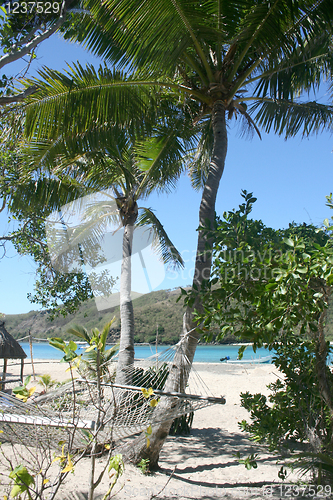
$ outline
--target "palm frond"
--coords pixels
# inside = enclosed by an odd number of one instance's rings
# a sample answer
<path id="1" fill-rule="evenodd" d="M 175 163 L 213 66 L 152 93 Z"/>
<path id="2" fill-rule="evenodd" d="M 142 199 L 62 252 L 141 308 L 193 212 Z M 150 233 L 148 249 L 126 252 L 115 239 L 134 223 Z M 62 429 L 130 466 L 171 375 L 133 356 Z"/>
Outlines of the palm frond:
<path id="1" fill-rule="evenodd" d="M 251 108 L 250 112 L 255 114 L 255 118 L 258 124 L 268 133 L 273 129 L 275 133 L 282 135 L 286 138 L 293 137 L 300 132 L 303 136 L 318 133 L 325 129 L 332 129 L 333 121 L 333 106 L 328 106 L 320 104 L 315 101 L 309 102 L 293 102 L 284 100 L 280 101 L 276 101 L 266 98 L 256 102 Z"/>
<path id="2" fill-rule="evenodd" d="M 105 350 L 106 342 L 111 327 L 115 320 L 115 317 L 113 317 L 109 322 L 104 325 L 102 331 L 100 335 L 100 339 L 102 344 L 102 348 L 103 352 Z M 114 346 L 114 352 L 117 352 L 117 348 L 116 350 Z"/>
<path id="3" fill-rule="evenodd" d="M 234 103 L 234 106 L 239 113 L 240 114 L 242 126 L 240 134 L 242 137 L 246 136 L 250 138 L 254 137 L 254 133 L 255 131 L 261 140 L 261 135 L 259 130 L 256 124 L 249 114 L 247 112 L 242 104 Z"/>
<path id="4" fill-rule="evenodd" d="M 142 194 L 149 195 L 153 190 L 168 191 L 175 186 L 175 182 L 180 176 L 184 168 L 183 160 L 186 146 L 181 136 L 181 130 L 183 126 L 179 120 L 178 123 L 162 125 L 155 127 L 152 137 L 136 141 L 134 149 L 135 160 L 138 168 L 142 173 L 142 177 L 138 185 L 137 195 L 138 197 Z"/>
<path id="5" fill-rule="evenodd" d="M 31 140 L 23 150 L 23 159 L 26 170 L 45 169 L 60 179 L 65 179 L 73 185 L 84 186 L 92 190 L 105 189 L 117 184 L 121 178 L 129 190 L 135 182 L 135 169 L 131 155 L 129 140 L 124 130 L 102 126 L 85 132 L 81 134 L 69 133 L 54 140 Z"/>
<path id="6" fill-rule="evenodd" d="M 86 255 L 88 247 L 89 248 L 96 251 L 101 249 L 101 243 L 104 235 L 112 229 L 113 230 L 121 225 L 118 209 L 114 198 L 104 191 L 104 193 L 100 192 L 96 198 L 86 204 L 81 213 L 76 212 L 76 218 L 81 220 L 74 226 L 68 229 L 68 238 L 71 247 L 82 244 Z M 100 201 L 100 198 L 104 195 L 105 200 Z"/>
<path id="7" fill-rule="evenodd" d="M 112 379 L 113 373 L 110 373 L 109 369 L 110 365 L 114 360 L 113 358 L 115 357 L 119 349 L 119 345 L 117 344 L 109 349 L 104 349 L 100 351 L 99 367 L 104 381 L 109 383 Z M 97 353 L 96 348 L 90 351 L 85 353 L 81 362 L 80 368 L 83 372 L 87 378 L 96 379 L 97 373 Z"/>
<path id="8" fill-rule="evenodd" d="M 14 190 L 11 194 L 9 205 L 14 212 L 20 210 L 24 205 L 25 213 L 37 214 L 40 216 L 48 216 L 53 210 L 57 210 L 62 206 L 75 200 L 83 194 L 82 186 L 69 185 L 66 181 L 61 181 L 41 175 L 36 180 L 31 178 L 24 182 L 21 176 L 21 182 L 16 185 Z"/>
<path id="9" fill-rule="evenodd" d="M 274 56 L 262 63 L 258 78 L 258 83 L 253 93 L 259 97 L 263 97 L 267 95 L 274 99 L 289 99 L 291 100 L 299 95 L 300 90 L 305 88 L 309 89 L 312 87 L 315 91 L 322 82 L 323 74 L 330 74 L 333 69 L 333 55 L 330 49 L 330 40 L 325 32 L 322 35 L 313 40 L 304 43 L 302 47 L 298 46 L 293 53 L 289 55 L 287 59 Z"/>
<path id="10" fill-rule="evenodd" d="M 333 5 L 328 0 L 296 2 L 288 5 L 282 0 L 276 0 L 272 2 L 258 2 L 255 6 L 252 2 L 248 2 L 248 8 L 242 14 L 238 28 L 239 32 L 234 41 L 243 48 L 239 58 L 239 63 L 235 63 L 234 71 L 239 67 L 241 60 L 246 61 L 245 55 L 253 61 L 259 57 L 263 60 L 272 58 L 289 59 L 299 48 L 303 49 L 309 41 L 322 36 L 329 28 L 328 20 L 333 18 Z"/>
<path id="11" fill-rule="evenodd" d="M 90 337 L 87 330 L 83 327 L 79 325 L 72 325 L 74 326 L 67 329 L 67 333 L 71 334 L 79 338 L 81 338 L 87 342 L 90 343 Z"/>
<path id="12" fill-rule="evenodd" d="M 172 264 L 176 267 L 184 267 L 184 262 L 182 257 L 169 238 L 163 226 L 152 210 L 147 208 L 140 208 L 140 214 L 137 221 L 137 226 L 149 226 L 153 236 L 153 245 L 157 254 L 163 263 L 168 264 Z"/>
<path id="13" fill-rule="evenodd" d="M 132 76 L 125 77 L 122 73 L 116 70 L 112 71 L 101 65 L 97 72 L 94 67 L 89 64 L 85 69 L 77 62 L 64 73 L 46 68 L 39 72 L 41 79 L 33 79 L 27 80 L 27 86 L 35 84 L 39 90 L 26 101 L 26 126 L 25 133 L 28 139 L 35 138 L 55 139 L 65 133 L 70 132 L 79 134 L 107 123 L 113 126 L 126 126 L 128 131 L 135 132 L 146 131 L 149 122 L 148 115 L 154 108 L 151 103 L 154 99 L 151 82 L 138 81 Z"/>
<path id="14" fill-rule="evenodd" d="M 278 44 L 281 51 L 286 41 L 291 42 L 285 39 L 285 26 L 289 24 L 290 20 L 285 19 L 291 13 L 284 8 L 283 2 L 276 1 L 274 2 L 260 2 L 254 5 L 253 2 L 249 2 L 247 7 L 239 21 L 237 34 L 234 41 L 237 47 L 237 50 L 234 57 L 234 62 L 229 77 L 230 83 L 246 61 L 247 64 L 250 58 L 254 61 L 263 54 L 267 55 L 272 53 L 272 46 Z M 257 56 L 253 58 L 252 53 L 257 52 Z M 289 45 L 287 50 L 292 51 Z"/>
<path id="15" fill-rule="evenodd" d="M 318 472 L 322 473 L 323 470 L 327 473 L 324 475 L 332 481 L 333 477 L 333 460 L 328 453 L 318 453 L 304 452 L 299 454 L 291 463 L 292 467 L 300 470 L 303 476 L 304 475 L 315 470 Z"/>
<path id="16" fill-rule="evenodd" d="M 105 250 L 103 246 L 103 239 L 105 234 L 116 227 L 119 227 L 120 221 L 116 203 L 108 192 L 100 193 L 96 195 L 80 198 L 67 206 L 61 207 L 61 211 L 52 213 L 47 222 L 47 233 L 48 245 L 51 250 L 53 263 L 60 269 L 70 272 L 73 267 L 81 266 L 83 263 L 92 267 L 99 265 L 106 261 Z M 105 195 L 102 201 L 102 195 Z"/>
<path id="17" fill-rule="evenodd" d="M 101 5 L 100 0 L 86 0 L 85 5 L 92 15 L 92 20 L 86 19 L 84 25 L 80 26 L 81 38 L 86 40 L 85 44 L 88 49 L 119 67 L 127 67 L 131 71 L 139 67 L 145 66 L 150 68 L 151 72 L 160 73 L 162 67 L 169 76 L 174 74 L 175 65 L 187 48 L 193 46 L 200 54 L 201 44 L 197 37 L 199 27 L 203 25 L 202 16 L 208 17 L 207 13 L 201 6 L 201 2 L 184 0 L 147 0 L 143 9 L 141 0 L 108 0 Z M 72 35 L 72 39 L 78 38 Z"/>

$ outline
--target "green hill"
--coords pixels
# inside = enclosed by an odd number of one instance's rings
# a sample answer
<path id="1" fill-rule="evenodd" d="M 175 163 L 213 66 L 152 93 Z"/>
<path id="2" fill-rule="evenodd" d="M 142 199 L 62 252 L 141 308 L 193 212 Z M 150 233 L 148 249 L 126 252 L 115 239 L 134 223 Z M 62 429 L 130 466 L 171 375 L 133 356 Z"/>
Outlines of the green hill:
<path id="1" fill-rule="evenodd" d="M 27 336 L 30 330 L 33 337 L 38 338 L 61 337 L 68 340 L 73 337 L 66 333 L 67 329 L 75 324 L 83 326 L 89 331 L 96 326 L 99 330 L 115 316 L 115 321 L 108 340 L 115 343 L 119 338 L 120 331 L 119 306 L 115 306 L 99 311 L 96 306 L 95 300 L 90 300 L 82 305 L 80 309 L 76 314 L 65 317 L 59 317 L 50 322 L 48 311 L 31 311 L 27 314 L 11 315 L 6 315 L 6 329 L 17 339 Z M 135 343 L 141 343 L 145 342 L 154 343 L 156 339 L 156 333 L 158 328 L 158 343 L 163 344 L 174 344 L 179 340 L 182 324 L 184 309 L 182 300 L 177 302 L 180 292 L 180 288 L 172 290 L 162 290 L 139 296 L 133 301 L 135 320 Z M 327 314 L 326 331 L 327 340 L 333 341 L 333 301 L 331 301 Z M 234 336 L 228 336 L 223 339 L 223 343 L 237 342 Z M 118 294 L 112 294 L 112 298 L 115 303 L 119 302 Z"/>
<path id="2" fill-rule="evenodd" d="M 21 338 L 27 336 L 30 329 L 32 337 L 39 338 L 47 338 L 53 336 L 69 339 L 71 336 L 66 333 L 67 329 L 75 324 L 81 325 L 90 331 L 94 327 L 100 329 L 115 316 L 115 320 L 111 333 L 110 340 L 115 341 L 119 338 L 120 328 L 120 317 L 119 305 L 100 311 L 96 308 L 95 300 L 90 300 L 82 305 L 78 313 L 64 317 L 58 317 L 50 321 L 48 311 L 31 311 L 26 314 L 6 315 L 6 327 L 14 338 Z M 162 290 L 139 296 L 133 302 L 135 318 L 135 342 L 155 342 L 157 328 L 159 343 L 176 343 L 179 339 L 184 309 L 181 301 L 177 302 L 180 291 L 176 290 Z M 119 302 L 117 294 L 113 294 L 114 303 Z"/>

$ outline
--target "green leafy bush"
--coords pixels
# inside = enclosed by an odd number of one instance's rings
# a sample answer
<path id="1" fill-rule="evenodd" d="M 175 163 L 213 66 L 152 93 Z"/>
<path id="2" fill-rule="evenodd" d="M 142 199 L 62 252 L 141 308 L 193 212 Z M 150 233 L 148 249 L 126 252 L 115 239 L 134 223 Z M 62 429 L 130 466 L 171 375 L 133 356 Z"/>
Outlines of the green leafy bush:
<path id="1" fill-rule="evenodd" d="M 176 418 L 173 422 L 170 429 L 169 434 L 172 435 L 189 435 L 191 431 L 193 421 L 194 413 L 195 412 L 191 412 L 189 413 Z"/>
<path id="2" fill-rule="evenodd" d="M 149 367 L 146 371 L 142 368 L 136 367 L 133 372 L 133 385 L 140 387 L 152 387 L 157 390 L 163 390 L 166 381 L 169 374 L 169 370 L 167 364 L 163 363 L 160 367 Z"/>
<path id="3" fill-rule="evenodd" d="M 254 440 L 267 442 L 272 450 L 279 450 L 284 443 L 291 451 L 296 447 L 289 442 L 308 442 L 315 456 L 330 456 L 333 451 L 333 376 L 327 365 L 330 349 L 326 336 L 327 313 L 333 288 L 333 227 L 327 218 L 322 229 L 313 226 L 290 224 L 287 229 L 276 230 L 265 226 L 262 221 L 249 219 L 253 204 L 256 200 L 250 192 L 242 191 L 243 202 L 237 210 L 224 213 L 222 219 L 217 219 L 215 228 L 203 228 L 212 245 L 213 262 L 211 279 L 203 284 L 201 290 L 182 291 L 186 304 L 192 306 L 199 297 L 203 309 L 196 314 L 197 322 L 206 340 L 211 340 L 211 331 L 213 324 L 220 328 L 219 339 L 230 333 L 253 344 L 254 350 L 264 345 L 277 353 L 272 360 L 282 374 L 281 379 L 270 385 L 271 394 L 267 397 L 263 395 L 246 393 L 242 395 L 242 405 L 250 412 L 251 422 L 242 421 L 241 428 L 249 432 Z M 328 205 L 333 208 L 332 198 L 328 197 Z M 312 461 L 312 468 L 316 470 L 316 461 Z"/>
<path id="4" fill-rule="evenodd" d="M 303 340 L 297 335 L 288 335 L 273 346 L 276 352 L 273 361 L 276 366 L 284 376 L 268 386 L 272 393 L 267 397 L 261 394 L 251 394 L 247 392 L 241 394 L 241 405 L 250 412 L 251 422 L 242 421 L 240 425 L 243 430 L 248 432 L 255 441 L 268 443 L 271 450 L 275 450 L 285 447 L 292 448 L 290 441 L 295 442 L 309 441 L 313 450 L 318 452 L 322 449 L 330 449 L 333 436 L 333 427 L 330 415 L 330 411 L 320 395 L 318 379 L 315 366 L 316 360 L 314 343 L 308 340 Z M 327 375 L 333 386 L 333 378 L 329 369 L 327 369 Z"/>

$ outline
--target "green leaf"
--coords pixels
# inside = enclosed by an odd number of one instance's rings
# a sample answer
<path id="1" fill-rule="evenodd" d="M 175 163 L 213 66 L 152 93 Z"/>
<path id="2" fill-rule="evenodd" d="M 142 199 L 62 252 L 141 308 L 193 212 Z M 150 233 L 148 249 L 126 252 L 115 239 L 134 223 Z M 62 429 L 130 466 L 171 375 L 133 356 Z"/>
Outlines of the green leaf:
<path id="1" fill-rule="evenodd" d="M 96 345 L 94 344 L 87 348 L 85 348 L 85 352 L 88 353 L 96 349 Z"/>
<path id="2" fill-rule="evenodd" d="M 75 342 L 71 341 L 68 344 L 69 349 L 72 349 L 70 350 L 75 351 L 77 348 L 77 344 Z"/>
<path id="3" fill-rule="evenodd" d="M 80 429 L 80 431 L 87 439 L 91 440 L 92 438 L 93 437 L 91 432 L 86 429 Z"/>
<path id="4" fill-rule="evenodd" d="M 333 274 L 330 274 L 326 279 L 327 284 L 331 286 L 333 285 Z"/>
<path id="5" fill-rule="evenodd" d="M 15 484 L 11 491 L 11 495 L 13 498 L 17 495 L 29 490 L 30 485 L 35 484 L 34 478 L 30 474 L 25 466 L 20 465 L 10 472 L 9 477 L 14 480 Z"/>
<path id="6" fill-rule="evenodd" d="M 283 242 L 286 244 L 291 247 L 294 247 L 295 246 L 295 242 L 289 238 L 285 238 L 284 237 Z"/>
<path id="7" fill-rule="evenodd" d="M 302 253 L 302 258 L 306 261 L 312 258 L 311 257 L 308 253 L 307 253 Z"/>
<path id="8" fill-rule="evenodd" d="M 11 490 L 10 496 L 13 498 L 14 498 L 20 494 L 28 490 L 27 489 L 24 485 L 14 485 Z"/>
<path id="9" fill-rule="evenodd" d="M 53 347 L 64 352 L 64 350 L 66 346 L 66 344 L 64 340 L 60 338 L 50 338 L 49 340 L 49 344 Z"/>
<path id="10" fill-rule="evenodd" d="M 71 334 L 86 341 L 88 343 L 90 343 L 90 339 L 89 335 L 87 331 L 84 327 L 78 325 L 74 325 L 73 327 L 67 329 L 67 333 Z"/>
<path id="11" fill-rule="evenodd" d="M 272 282 L 268 283 L 265 287 L 266 290 L 268 291 L 274 289 L 276 289 L 277 285 L 278 286 L 276 282 Z"/>
<path id="12" fill-rule="evenodd" d="M 118 454 L 113 457 L 110 458 L 109 465 L 109 472 L 113 469 L 118 473 L 119 473 L 121 476 L 124 470 L 124 463 L 123 458 L 121 454 Z"/>
<path id="13" fill-rule="evenodd" d="M 238 350 L 238 358 L 240 361 L 243 357 L 244 352 L 247 347 L 248 346 L 245 345 L 241 346 Z"/>
<path id="14" fill-rule="evenodd" d="M 71 350 L 68 348 L 66 349 L 65 350 L 65 354 L 63 358 L 61 359 L 65 362 L 69 362 L 68 363 L 79 357 L 76 352 Z"/>

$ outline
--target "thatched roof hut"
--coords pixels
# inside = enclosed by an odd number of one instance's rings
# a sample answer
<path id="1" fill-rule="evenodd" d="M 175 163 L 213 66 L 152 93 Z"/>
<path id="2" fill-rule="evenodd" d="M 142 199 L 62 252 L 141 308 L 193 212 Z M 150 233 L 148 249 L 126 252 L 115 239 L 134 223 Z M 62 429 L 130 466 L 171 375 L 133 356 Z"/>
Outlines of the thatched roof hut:
<path id="1" fill-rule="evenodd" d="M 6 329 L 4 320 L 0 319 L 0 359 L 4 359 L 3 371 L 2 378 L 2 383 L 0 383 L 0 389 L 4 389 L 5 384 L 3 383 L 6 378 L 7 364 L 7 359 L 21 359 L 21 370 L 20 379 L 23 383 L 23 374 L 24 360 L 27 356 L 26 354 L 18 342 L 8 333 Z"/>

